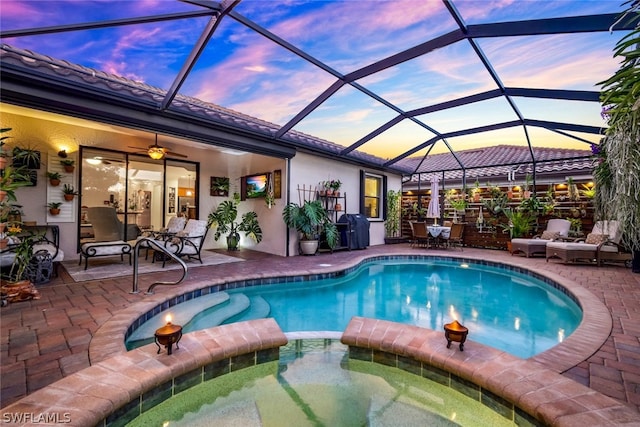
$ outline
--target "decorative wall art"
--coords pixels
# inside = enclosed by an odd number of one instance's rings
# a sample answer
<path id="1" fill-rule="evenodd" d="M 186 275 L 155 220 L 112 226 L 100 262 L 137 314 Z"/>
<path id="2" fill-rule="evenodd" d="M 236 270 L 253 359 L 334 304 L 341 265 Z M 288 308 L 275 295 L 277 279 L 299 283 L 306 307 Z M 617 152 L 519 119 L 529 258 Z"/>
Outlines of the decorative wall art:
<path id="1" fill-rule="evenodd" d="M 281 198 L 281 183 L 282 177 L 281 170 L 275 170 L 273 173 L 273 192 L 274 198 L 278 199 Z"/>
<path id="2" fill-rule="evenodd" d="M 176 188 L 174 187 L 169 187 L 168 190 L 168 213 L 171 214 L 176 212 Z"/>
<path id="3" fill-rule="evenodd" d="M 227 177 L 215 177 L 211 176 L 210 187 L 210 196 L 217 196 L 228 197 L 229 193 L 230 183 L 230 179 Z"/>

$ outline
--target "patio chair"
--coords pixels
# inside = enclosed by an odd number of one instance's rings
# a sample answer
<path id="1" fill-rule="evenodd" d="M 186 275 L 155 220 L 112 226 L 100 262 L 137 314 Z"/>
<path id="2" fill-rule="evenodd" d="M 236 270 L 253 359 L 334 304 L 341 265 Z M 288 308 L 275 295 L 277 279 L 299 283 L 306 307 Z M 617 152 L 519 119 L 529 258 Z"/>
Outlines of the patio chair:
<path id="1" fill-rule="evenodd" d="M 171 217 L 166 227 L 163 228 L 158 231 L 150 230 L 138 237 L 137 241 L 145 237 L 152 238 L 155 240 L 160 240 L 163 242 L 169 240 L 178 233 L 184 230 L 187 219 L 183 216 L 174 216 L 176 217 Z M 153 248 L 145 241 L 138 246 L 139 250 L 145 249 L 145 260 L 148 259 L 149 250 Z"/>
<path id="2" fill-rule="evenodd" d="M 527 238 L 515 238 L 511 240 L 511 254 L 520 253 L 524 254 L 527 258 L 537 254 L 541 254 L 545 255 L 547 244 L 551 241 L 559 239 L 567 238 L 571 223 L 570 221 L 563 219 L 550 219 L 547 224 L 546 230 L 541 234 L 529 239 Z"/>
<path id="3" fill-rule="evenodd" d="M 412 241 L 411 246 L 428 246 L 430 241 L 430 236 L 425 222 L 415 221 L 417 222 L 410 222 L 410 226 L 412 231 Z"/>
<path id="4" fill-rule="evenodd" d="M 202 264 L 201 253 L 202 247 L 209 230 L 209 226 L 207 220 L 201 220 L 189 219 L 186 224 L 183 230 L 178 232 L 171 239 L 166 241 L 165 247 L 179 257 L 186 257 L 187 260 L 196 259 Z M 168 258 L 165 256 L 162 257 L 163 267 L 164 267 Z"/>
<path id="5" fill-rule="evenodd" d="M 595 262 L 599 266 L 606 261 L 617 261 L 630 262 L 631 258 L 631 254 L 623 251 L 620 245 L 621 235 L 618 221 L 597 221 L 591 232 L 585 238 L 577 239 L 573 241 L 555 241 L 547 243 L 546 252 L 546 257 L 547 263 L 550 258 L 559 258 L 565 263 L 577 262 L 581 261 L 591 263 Z"/>
<path id="6" fill-rule="evenodd" d="M 451 230 L 449 236 L 445 241 L 447 247 L 452 247 L 456 246 L 463 250 L 463 244 L 464 224 L 460 223 L 455 223 L 451 225 Z"/>

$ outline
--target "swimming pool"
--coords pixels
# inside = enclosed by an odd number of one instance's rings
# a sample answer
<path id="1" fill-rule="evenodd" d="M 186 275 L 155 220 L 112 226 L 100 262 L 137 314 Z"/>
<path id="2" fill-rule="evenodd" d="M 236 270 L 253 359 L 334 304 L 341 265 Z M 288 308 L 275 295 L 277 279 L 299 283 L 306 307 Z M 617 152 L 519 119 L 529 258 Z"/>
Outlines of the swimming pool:
<path id="1" fill-rule="evenodd" d="M 497 412 L 484 405 L 478 393 L 475 399 L 460 392 L 462 385 L 448 381 L 439 382 L 392 367 L 348 358 L 345 345 L 329 340 L 305 340 L 292 342 L 280 349 L 280 360 L 247 368 L 206 381 L 175 395 L 142 414 L 127 425 L 134 427 L 150 425 L 178 426 L 209 425 L 279 426 L 288 425 L 305 426 L 357 426 L 370 425 L 387 426 L 410 425 L 451 426 L 513 426 L 517 413 L 513 409 Z"/>
<path id="2" fill-rule="evenodd" d="M 562 341 L 576 329 L 582 317 L 582 311 L 571 298 L 539 277 L 534 277 L 517 268 L 509 268 L 490 263 L 456 259 L 410 259 L 371 260 L 337 277 L 304 281 L 300 280 L 264 285 L 255 282 L 249 286 L 226 286 L 216 298 L 228 298 L 209 309 L 200 306 L 183 324 L 185 332 L 211 327 L 218 324 L 264 317 L 273 317 L 284 332 L 303 331 L 342 331 L 352 316 L 362 316 L 415 325 L 441 331 L 443 325 L 457 319 L 470 329 L 469 339 L 503 350 L 520 357 L 526 358 L 547 350 Z M 164 320 L 159 316 L 130 334 L 127 341 L 128 349 L 148 343 L 143 337 L 153 337 L 153 332 Z M 170 308 L 171 313 L 179 313 L 187 304 L 198 306 L 200 297 L 186 304 Z"/>

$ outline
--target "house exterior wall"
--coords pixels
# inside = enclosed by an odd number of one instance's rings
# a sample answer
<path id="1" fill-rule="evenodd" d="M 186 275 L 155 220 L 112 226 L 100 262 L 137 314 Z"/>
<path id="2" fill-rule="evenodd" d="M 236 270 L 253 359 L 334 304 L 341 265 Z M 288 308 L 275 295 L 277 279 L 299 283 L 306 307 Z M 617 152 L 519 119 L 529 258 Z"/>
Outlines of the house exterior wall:
<path id="1" fill-rule="evenodd" d="M 360 170 L 377 174 L 387 176 L 387 189 L 396 191 L 401 189 L 401 176 L 365 168 L 331 159 L 316 156 L 305 153 L 298 153 L 291 161 L 290 170 L 289 201 L 299 204 L 304 201 L 301 190 L 311 188 L 316 189 L 322 181 L 339 179 L 342 183 L 340 191 L 346 195 L 346 213 L 351 214 L 360 213 Z M 370 225 L 370 245 L 384 244 L 385 230 L 383 221 L 371 220 Z M 289 230 L 289 255 L 298 255 L 298 237 L 295 230 Z"/>

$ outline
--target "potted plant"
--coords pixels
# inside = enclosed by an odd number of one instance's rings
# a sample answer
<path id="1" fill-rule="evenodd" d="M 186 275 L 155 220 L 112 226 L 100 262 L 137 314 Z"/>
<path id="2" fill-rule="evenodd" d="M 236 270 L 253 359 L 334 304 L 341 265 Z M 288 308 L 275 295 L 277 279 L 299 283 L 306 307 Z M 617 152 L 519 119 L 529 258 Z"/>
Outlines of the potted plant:
<path id="1" fill-rule="evenodd" d="M 480 183 L 478 179 L 477 178 L 474 184 L 474 188 L 472 190 L 472 194 L 474 203 L 479 203 L 481 200 L 481 194 Z"/>
<path id="2" fill-rule="evenodd" d="M 260 227 L 256 213 L 252 211 L 242 214 L 241 221 L 237 221 L 238 211 L 237 209 L 240 202 L 240 193 L 234 193 L 233 198 L 222 202 L 216 209 L 209 214 L 208 218 L 209 226 L 216 227 L 214 238 L 217 242 L 222 235 L 226 235 L 228 250 L 238 250 L 238 246 L 240 239 L 240 231 L 257 243 L 260 243 L 262 239 L 262 231 Z"/>
<path id="3" fill-rule="evenodd" d="M 300 235 L 300 249 L 303 254 L 308 255 L 314 255 L 318 249 L 320 233 L 325 233 L 327 243 L 330 248 L 335 248 L 338 242 L 339 234 L 336 226 L 331 220 L 320 199 L 313 201 L 305 201 L 302 206 L 292 202 L 285 206 L 283 212 L 283 220 L 288 227 L 296 230 Z"/>
<path id="4" fill-rule="evenodd" d="M 62 202 L 51 202 L 47 204 L 47 206 L 49 209 L 49 213 L 52 215 L 58 215 L 60 212 L 60 207 L 62 204 Z"/>
<path id="5" fill-rule="evenodd" d="M 507 224 L 501 224 L 504 231 L 509 233 L 511 239 L 523 237 L 530 232 L 534 222 L 534 218 L 527 212 L 520 210 L 504 209 L 504 213 L 508 220 Z M 511 242 L 507 242 L 507 248 L 511 253 Z"/>
<path id="6" fill-rule="evenodd" d="M 338 178 L 337 180 L 333 180 L 329 181 L 329 187 L 330 187 L 332 191 L 334 196 L 339 196 L 340 194 L 341 182 Z"/>
<path id="7" fill-rule="evenodd" d="M 71 201 L 73 200 L 75 195 L 78 195 L 78 193 L 72 185 L 68 184 L 64 184 L 63 188 L 64 198 L 67 201 Z"/>
<path id="8" fill-rule="evenodd" d="M 59 186 L 62 175 L 58 172 L 47 172 L 47 178 L 49 178 L 49 181 L 52 186 Z"/>
<path id="9" fill-rule="evenodd" d="M 72 159 L 62 159 L 63 160 L 60 160 L 61 165 L 62 165 L 67 173 L 71 173 L 74 172 L 75 166 L 74 167 L 75 161 Z"/>
<path id="10" fill-rule="evenodd" d="M 392 243 L 399 243 L 403 241 L 400 235 L 401 213 L 401 198 L 402 194 L 401 190 L 396 191 L 392 190 L 388 190 L 386 199 L 387 207 L 385 226 L 385 243 L 389 244 Z"/>

